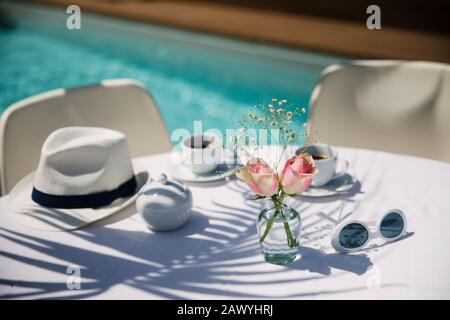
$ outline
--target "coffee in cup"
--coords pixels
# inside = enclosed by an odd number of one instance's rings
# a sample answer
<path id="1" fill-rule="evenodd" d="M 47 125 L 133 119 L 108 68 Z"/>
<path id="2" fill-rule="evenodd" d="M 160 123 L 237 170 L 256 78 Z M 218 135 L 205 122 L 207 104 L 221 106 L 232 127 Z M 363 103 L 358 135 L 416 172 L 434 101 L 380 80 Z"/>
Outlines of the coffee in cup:
<path id="1" fill-rule="evenodd" d="M 205 174 L 213 171 L 217 166 L 221 159 L 223 146 L 222 145 L 222 141 L 219 136 L 210 134 L 200 134 L 198 135 L 192 135 L 187 137 L 183 140 L 181 145 L 182 153 L 182 158 L 183 164 L 191 169 L 195 174 Z"/>
<path id="2" fill-rule="evenodd" d="M 312 184 L 311 185 L 315 187 L 319 187 L 323 186 L 327 184 L 333 179 L 337 178 L 345 174 L 348 168 L 348 161 L 342 159 L 338 159 L 336 150 L 329 145 L 325 144 L 311 144 L 304 149 L 304 151 L 310 154 L 313 159 L 318 172 L 314 175 Z M 338 162 L 343 162 L 343 168 L 338 172 L 335 171 L 338 166 Z M 298 154 L 300 151 L 295 152 Z"/>

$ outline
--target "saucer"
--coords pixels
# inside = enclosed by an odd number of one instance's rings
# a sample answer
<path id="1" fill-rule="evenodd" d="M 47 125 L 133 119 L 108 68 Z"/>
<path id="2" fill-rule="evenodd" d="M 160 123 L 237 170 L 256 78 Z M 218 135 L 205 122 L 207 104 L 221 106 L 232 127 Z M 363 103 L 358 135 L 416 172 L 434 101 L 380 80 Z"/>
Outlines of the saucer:
<path id="1" fill-rule="evenodd" d="M 357 184 L 358 180 L 350 174 L 347 173 L 339 177 L 333 178 L 327 185 L 319 187 L 315 187 L 311 186 L 301 194 L 301 196 L 308 197 L 325 197 L 344 194 L 349 191 Z"/>
<path id="2" fill-rule="evenodd" d="M 216 168 L 212 172 L 204 174 L 198 174 L 194 173 L 191 169 L 186 166 L 182 164 L 175 164 L 170 160 L 168 167 L 168 171 L 171 177 L 175 179 L 181 180 L 187 182 L 196 182 L 200 183 L 205 182 L 211 182 L 220 180 L 224 179 L 240 166 L 239 164 L 227 163 L 224 158 L 222 163 L 218 164 Z"/>

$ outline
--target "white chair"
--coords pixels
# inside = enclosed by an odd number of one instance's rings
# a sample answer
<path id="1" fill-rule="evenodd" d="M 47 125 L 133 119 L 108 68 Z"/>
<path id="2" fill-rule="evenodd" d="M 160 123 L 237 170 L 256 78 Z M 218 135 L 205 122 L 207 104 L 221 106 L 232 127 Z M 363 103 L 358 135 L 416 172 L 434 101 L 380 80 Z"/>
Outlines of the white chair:
<path id="1" fill-rule="evenodd" d="M 322 71 L 322 77 L 313 92 L 310 99 L 311 117 L 311 132 L 314 139 L 331 144 L 353 147 L 374 149 L 419 156 L 450 162 L 450 65 L 441 63 L 373 60 L 375 61 L 355 61 L 345 65 L 333 65 Z"/>
<path id="2" fill-rule="evenodd" d="M 58 89 L 33 96 L 11 105 L 2 115 L 0 122 L 0 160 L 1 188 L 2 194 L 7 194 L 18 181 L 36 168 L 39 158 L 41 146 L 48 135 L 56 129 L 67 126 L 93 126 L 110 128 L 126 133 L 132 157 L 136 157 L 170 151 L 171 145 L 169 135 L 161 118 L 159 111 L 152 98 L 142 83 L 129 79 L 114 79 L 104 81 L 100 84 L 72 89 Z"/>

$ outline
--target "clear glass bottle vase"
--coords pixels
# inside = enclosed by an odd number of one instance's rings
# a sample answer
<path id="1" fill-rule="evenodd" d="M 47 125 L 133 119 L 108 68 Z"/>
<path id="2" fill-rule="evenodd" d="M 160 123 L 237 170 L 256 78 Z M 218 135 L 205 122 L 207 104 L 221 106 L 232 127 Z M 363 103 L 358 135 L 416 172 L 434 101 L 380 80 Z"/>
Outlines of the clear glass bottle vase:
<path id="1" fill-rule="evenodd" d="M 266 261 L 270 263 L 283 265 L 294 261 L 298 252 L 301 229 L 301 219 L 299 213 L 295 210 L 286 205 L 282 204 L 281 205 L 269 207 L 262 210 L 258 216 L 257 227 L 262 252 Z"/>

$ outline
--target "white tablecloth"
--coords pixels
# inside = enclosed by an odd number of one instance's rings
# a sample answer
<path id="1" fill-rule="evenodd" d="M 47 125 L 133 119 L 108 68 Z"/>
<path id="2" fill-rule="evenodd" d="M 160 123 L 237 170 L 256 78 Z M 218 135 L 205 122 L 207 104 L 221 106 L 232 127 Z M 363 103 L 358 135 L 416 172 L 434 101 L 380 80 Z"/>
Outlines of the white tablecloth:
<path id="1" fill-rule="evenodd" d="M 292 204 L 301 214 L 303 221 L 303 236 L 301 240 L 300 259 L 287 266 L 276 266 L 264 262 L 257 239 L 255 221 L 263 202 L 245 200 L 247 188 L 241 182 L 233 181 L 191 186 L 194 198 L 195 213 L 186 226 L 174 232 L 156 233 L 149 231 L 135 212 L 134 206 L 100 224 L 75 232 L 45 232 L 31 230 L 16 224 L 6 212 L 7 197 L 0 198 L 0 298 L 117 298 L 132 299 L 151 298 L 225 299 L 270 298 L 384 299 L 397 298 L 450 298 L 450 164 L 412 157 L 362 150 L 340 148 L 340 156 L 349 160 L 351 171 L 361 182 L 349 195 L 318 199 L 297 198 Z M 317 215 L 318 211 L 333 215 L 343 206 L 343 199 L 368 199 L 386 202 L 404 210 L 408 219 L 408 232 L 402 240 L 387 245 L 374 247 L 369 250 L 349 255 L 336 254 L 330 245 L 331 223 Z M 168 154 L 142 158 L 156 178 L 169 161 Z M 66 283 L 76 283 L 69 273 L 80 267 L 81 290 L 69 290 Z"/>

